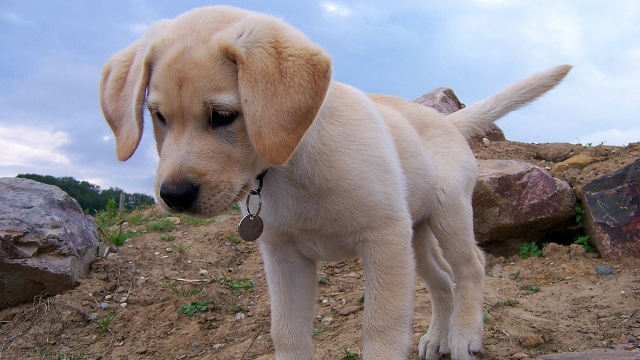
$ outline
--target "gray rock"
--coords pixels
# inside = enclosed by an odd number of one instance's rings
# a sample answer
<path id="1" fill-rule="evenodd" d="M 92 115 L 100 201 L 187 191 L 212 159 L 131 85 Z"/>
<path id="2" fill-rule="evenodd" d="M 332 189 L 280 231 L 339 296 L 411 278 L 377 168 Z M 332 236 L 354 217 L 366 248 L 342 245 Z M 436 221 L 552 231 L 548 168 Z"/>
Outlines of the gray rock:
<path id="1" fill-rule="evenodd" d="M 631 257 L 640 258 L 640 158 L 635 162 L 619 170 L 595 179 L 583 186 L 580 194 L 586 212 L 584 218 L 586 231 L 591 241 L 603 257 Z"/>
<path id="2" fill-rule="evenodd" d="M 608 275 L 612 273 L 612 269 L 610 267 L 606 266 L 595 266 L 596 271 L 601 275 Z"/>
<path id="3" fill-rule="evenodd" d="M 473 196 L 475 235 L 479 243 L 486 243 L 513 240 L 514 244 L 523 241 L 533 241 L 542 239 L 560 229 L 567 229 L 574 220 L 576 199 L 570 185 L 564 181 L 554 178 L 546 171 L 529 163 L 510 160 L 479 160 L 479 177 Z"/>
<path id="4" fill-rule="evenodd" d="M 444 115 L 448 115 L 457 111 L 465 107 L 465 105 L 461 103 L 452 89 L 443 87 L 439 87 L 432 90 L 428 93 L 418 98 L 413 100 L 413 102 L 432 108 L 440 113 Z"/>
<path id="5" fill-rule="evenodd" d="M 36 294 L 57 294 L 76 286 L 78 280 L 87 274 L 90 262 L 96 258 L 98 238 L 97 230 L 93 218 L 84 214 L 78 203 L 59 188 L 26 179 L 14 178 L 0 178 L 0 310 L 27 301 L 31 301 Z"/>

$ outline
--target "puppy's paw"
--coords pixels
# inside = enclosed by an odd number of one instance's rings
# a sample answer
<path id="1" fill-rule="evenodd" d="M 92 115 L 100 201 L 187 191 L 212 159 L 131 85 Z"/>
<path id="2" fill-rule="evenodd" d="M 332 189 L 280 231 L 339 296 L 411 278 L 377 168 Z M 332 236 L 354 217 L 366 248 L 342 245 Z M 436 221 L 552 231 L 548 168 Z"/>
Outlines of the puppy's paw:
<path id="1" fill-rule="evenodd" d="M 448 335 L 440 333 L 438 334 L 431 334 L 431 331 L 428 331 L 425 335 L 421 337 L 419 344 L 419 360 L 435 360 L 440 359 L 442 355 L 450 353 L 447 336 Z"/>
<path id="2" fill-rule="evenodd" d="M 451 327 L 449 334 L 449 344 L 451 352 L 451 358 L 454 360 L 470 360 L 475 359 L 474 353 L 475 354 L 479 353 L 482 349 L 482 340 L 483 336 L 482 323 L 481 321 L 473 326 L 461 327 Z"/>

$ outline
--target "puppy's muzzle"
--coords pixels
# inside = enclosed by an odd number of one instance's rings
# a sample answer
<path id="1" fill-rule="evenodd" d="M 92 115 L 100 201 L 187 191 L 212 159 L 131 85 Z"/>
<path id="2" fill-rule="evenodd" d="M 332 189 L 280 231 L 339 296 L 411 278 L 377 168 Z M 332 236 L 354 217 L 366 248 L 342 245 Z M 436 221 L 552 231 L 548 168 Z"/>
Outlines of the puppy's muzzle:
<path id="1" fill-rule="evenodd" d="M 188 210 L 196 203 L 200 190 L 200 186 L 189 181 L 183 181 L 174 183 L 166 181 L 162 183 L 160 190 L 160 196 L 166 205 L 173 210 L 179 211 Z"/>

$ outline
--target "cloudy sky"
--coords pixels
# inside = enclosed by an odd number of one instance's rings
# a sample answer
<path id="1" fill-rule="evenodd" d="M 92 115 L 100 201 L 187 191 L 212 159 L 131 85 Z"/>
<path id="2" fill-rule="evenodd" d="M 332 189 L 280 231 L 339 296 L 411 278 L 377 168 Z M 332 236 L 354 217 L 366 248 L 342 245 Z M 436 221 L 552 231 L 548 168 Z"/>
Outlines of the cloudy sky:
<path id="1" fill-rule="evenodd" d="M 471 104 L 538 70 L 566 62 L 575 66 L 564 83 L 537 102 L 504 118 L 498 123 L 509 140 L 537 143 L 548 142 L 619 145 L 640 140 L 640 0 L 598 0 L 455 0 L 451 1 L 409 0 L 388 1 L 384 0 L 351 1 L 343 0 L 245 0 L 224 3 L 280 17 L 301 30 L 332 54 L 335 79 L 369 92 L 389 94 L 412 100 L 439 86 L 452 87 L 463 103 Z M 138 38 L 149 24 L 162 18 L 172 18 L 194 7 L 218 4 L 214 1 L 184 0 L 123 0 L 95 1 L 3 0 L 0 4 L 0 177 L 26 173 L 73 177 L 95 183 L 103 188 L 118 187 L 128 192 L 151 193 L 157 157 L 152 138 L 148 130 L 136 154 L 124 164 L 116 161 L 113 135 L 103 119 L 98 100 L 98 83 L 102 65 L 114 53 Z"/>

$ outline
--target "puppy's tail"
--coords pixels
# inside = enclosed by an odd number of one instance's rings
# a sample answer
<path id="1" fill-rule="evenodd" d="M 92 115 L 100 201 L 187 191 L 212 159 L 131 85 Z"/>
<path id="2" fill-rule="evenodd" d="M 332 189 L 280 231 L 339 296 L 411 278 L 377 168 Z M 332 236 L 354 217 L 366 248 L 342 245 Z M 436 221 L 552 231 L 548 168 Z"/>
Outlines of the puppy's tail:
<path id="1" fill-rule="evenodd" d="M 506 114 L 530 103 L 560 83 L 572 67 L 569 65 L 561 65 L 540 72 L 520 81 L 489 98 L 481 101 L 451 114 L 447 116 L 447 119 L 456 126 L 461 133 L 468 139 L 474 135 L 486 130 L 492 123 Z"/>

